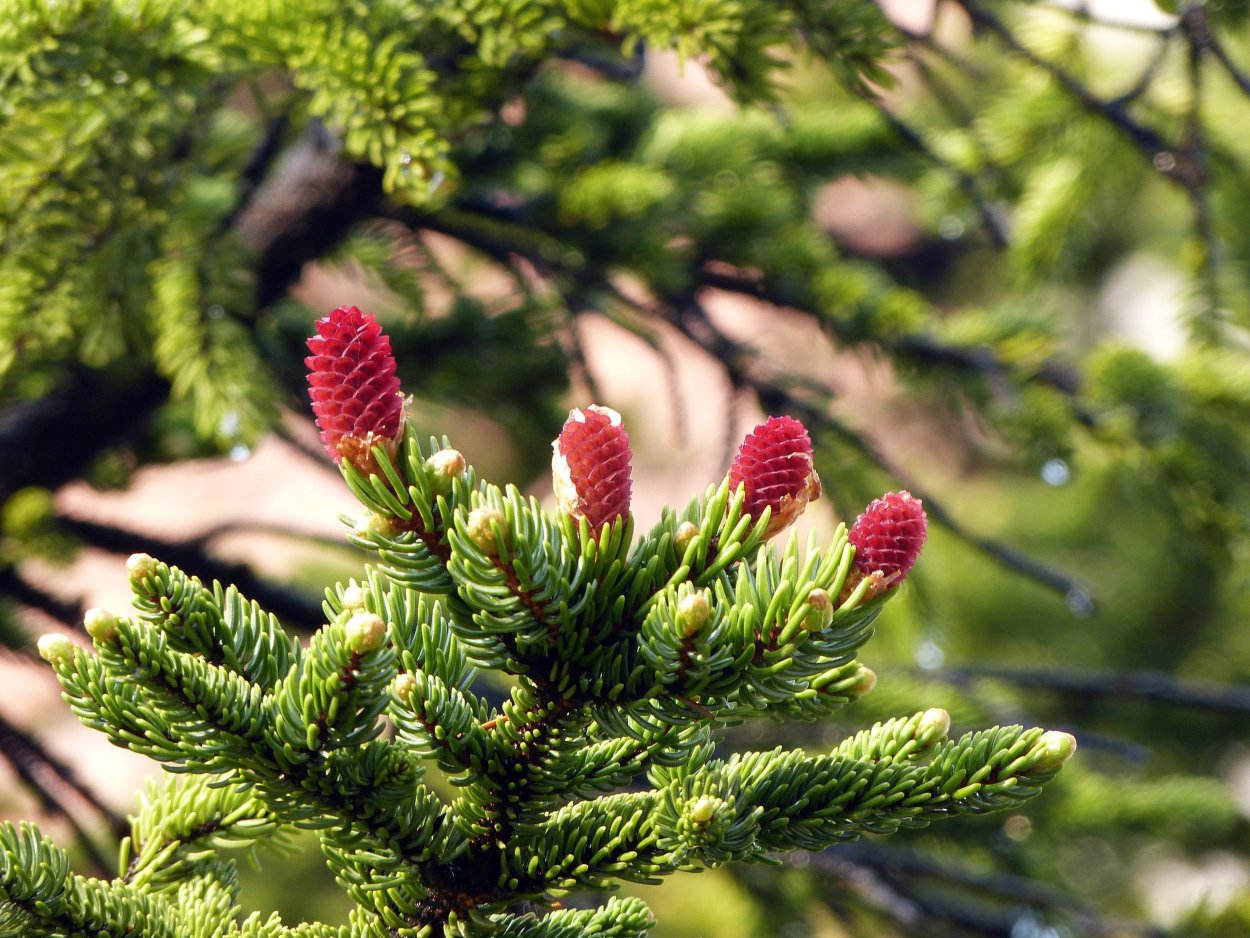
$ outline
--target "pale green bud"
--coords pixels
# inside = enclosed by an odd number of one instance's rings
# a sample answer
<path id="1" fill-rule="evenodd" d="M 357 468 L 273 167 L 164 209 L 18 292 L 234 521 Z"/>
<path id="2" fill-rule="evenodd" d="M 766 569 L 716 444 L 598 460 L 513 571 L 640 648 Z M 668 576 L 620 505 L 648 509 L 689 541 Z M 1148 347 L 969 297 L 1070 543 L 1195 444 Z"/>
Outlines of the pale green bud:
<path id="1" fill-rule="evenodd" d="M 678 602 L 676 621 L 679 627 L 687 638 L 692 638 L 700 632 L 708 621 L 711 615 L 711 607 L 705 592 L 696 592 L 688 595 Z"/>
<path id="2" fill-rule="evenodd" d="M 822 631 L 832 623 L 834 612 L 834 603 L 832 598 L 824 588 L 815 588 L 810 591 L 807 598 L 807 603 L 812 611 L 804 621 L 804 628 L 810 632 Z"/>
<path id="3" fill-rule="evenodd" d="M 861 667 L 857 674 L 855 683 L 847 689 L 847 694 L 853 698 L 857 699 L 870 693 L 877 684 L 878 678 L 876 673 L 868 667 Z"/>
<path id="4" fill-rule="evenodd" d="M 349 611 L 363 611 L 365 604 L 365 591 L 359 585 L 353 584 L 345 588 L 342 593 L 342 605 L 344 610 Z"/>
<path id="5" fill-rule="evenodd" d="M 157 562 L 151 555 L 144 553 L 131 554 L 127 560 L 126 567 L 130 579 L 135 582 L 140 582 L 154 575 L 157 567 Z"/>
<path id="6" fill-rule="evenodd" d="M 945 739 L 950 730 L 950 714 L 943 708 L 931 708 L 922 714 L 915 732 L 915 739 L 923 746 L 931 745 Z"/>
<path id="7" fill-rule="evenodd" d="M 674 533 L 674 544 L 679 555 L 683 554 L 690 544 L 699 535 L 699 529 L 696 525 L 689 521 L 683 521 L 676 529 Z"/>
<path id="8" fill-rule="evenodd" d="M 411 696 L 416 687 L 417 682 L 414 676 L 410 672 L 405 672 L 398 675 L 393 682 L 393 690 L 396 696 L 405 703 L 409 702 Z"/>
<path id="9" fill-rule="evenodd" d="M 55 666 L 68 663 L 72 660 L 75 650 L 75 644 L 64 635 L 59 633 L 47 633 L 40 637 L 37 644 L 37 648 L 40 655 L 44 660 Z"/>
<path id="10" fill-rule="evenodd" d="M 356 652 L 365 652 L 375 650 L 381 646 L 385 640 L 387 631 L 385 622 L 375 614 L 367 612 L 359 612 L 350 619 L 346 626 L 346 639 L 349 647 Z"/>
<path id="11" fill-rule="evenodd" d="M 98 607 L 91 607 L 84 615 L 84 627 L 93 640 L 100 644 L 113 640 L 117 636 L 118 619 L 111 611 Z"/>
<path id="12" fill-rule="evenodd" d="M 1069 759 L 1077 749 L 1077 740 L 1072 734 L 1055 730 L 1051 730 L 1042 734 L 1034 748 L 1034 752 L 1039 753 L 1038 758 L 1034 765 L 1035 769 L 1043 770 L 1057 768 Z"/>
<path id="13" fill-rule="evenodd" d="M 707 826 L 713 819 L 717 811 L 723 804 L 722 799 L 706 795 L 699 798 L 690 806 L 689 811 L 690 818 L 697 824 L 701 826 Z"/>
<path id="14" fill-rule="evenodd" d="M 465 524 L 465 532 L 472 542 L 487 554 L 493 556 L 498 553 L 493 526 L 498 525 L 502 527 L 506 525 L 506 517 L 501 510 L 491 507 L 480 507 L 470 512 Z"/>
<path id="15" fill-rule="evenodd" d="M 457 450 L 448 448 L 440 450 L 434 453 L 425 461 L 424 470 L 434 496 L 447 496 L 452 490 L 454 480 L 466 471 L 467 463 L 462 453 Z"/>
<path id="16" fill-rule="evenodd" d="M 367 511 L 362 517 L 358 519 L 353 528 L 353 533 L 360 537 L 366 538 L 373 533 L 388 538 L 394 536 L 397 530 L 395 522 L 392 518 Z"/>

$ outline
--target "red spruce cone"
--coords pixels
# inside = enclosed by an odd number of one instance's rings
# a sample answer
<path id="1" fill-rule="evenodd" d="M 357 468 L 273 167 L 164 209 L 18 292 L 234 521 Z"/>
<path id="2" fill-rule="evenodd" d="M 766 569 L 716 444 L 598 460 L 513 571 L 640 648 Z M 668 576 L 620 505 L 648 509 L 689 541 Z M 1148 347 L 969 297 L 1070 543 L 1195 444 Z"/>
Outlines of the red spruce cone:
<path id="1" fill-rule="evenodd" d="M 897 493 L 888 493 L 870 503 L 856 520 L 849 533 L 849 539 L 856 549 L 854 564 L 857 571 L 864 575 L 879 574 L 883 585 L 891 586 L 903 581 L 913 567 L 925 543 L 927 535 L 927 517 L 920 501 L 904 490 Z"/>
<path id="2" fill-rule="evenodd" d="M 801 422 L 788 416 L 777 416 L 756 427 L 743 441 L 729 471 L 729 485 L 734 492 L 740 483 L 745 486 L 744 513 L 757 520 L 766 507 L 772 509 L 765 537 L 771 537 L 790 526 L 806 507 L 809 501 L 817 499 L 821 493 L 820 480 L 814 468 L 813 451 L 810 436 Z"/>
<path id="3" fill-rule="evenodd" d="M 371 452 L 373 446 L 381 443 L 392 458 L 397 451 L 403 428 L 403 398 L 389 339 L 374 318 L 355 307 L 338 307 L 316 323 L 318 334 L 306 340 L 311 355 L 305 358 L 308 374 L 309 390 L 322 442 L 328 455 L 338 464 L 345 459 L 365 475 L 377 474 L 379 470 Z"/>
<path id="4" fill-rule="evenodd" d="M 577 519 L 585 518 L 592 529 L 598 531 L 604 524 L 628 515 L 630 510 L 632 456 L 627 435 L 617 411 L 593 404 L 584 410 L 572 410 L 559 436 L 553 443 L 552 471 L 555 494 L 560 510 Z"/>

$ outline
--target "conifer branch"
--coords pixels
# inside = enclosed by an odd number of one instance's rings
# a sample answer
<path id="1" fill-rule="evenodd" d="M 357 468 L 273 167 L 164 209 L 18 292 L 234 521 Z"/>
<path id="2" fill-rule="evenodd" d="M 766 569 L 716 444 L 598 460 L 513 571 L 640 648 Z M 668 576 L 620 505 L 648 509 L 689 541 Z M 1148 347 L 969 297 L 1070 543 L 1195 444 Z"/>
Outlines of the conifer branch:
<path id="1" fill-rule="evenodd" d="M 1174 146 L 1150 127 L 1132 118 L 1120 102 L 1101 99 L 1076 77 L 1060 66 L 1034 53 L 1021 43 L 1015 34 L 996 16 L 972 0 L 956 0 L 975 26 L 992 34 L 1017 57 L 1051 76 L 1083 109 L 1105 120 L 1131 140 L 1147 159 L 1153 160 L 1156 155 L 1174 150 Z M 1177 160 L 1171 167 L 1157 166 L 1162 175 L 1184 186 L 1188 169 Z"/>
<path id="2" fill-rule="evenodd" d="M 689 297 L 683 306 L 694 318 L 669 315 L 668 320 L 725 366 L 734 386 L 748 388 L 775 410 L 801 412 L 816 425 L 824 425 L 859 443 L 860 450 L 895 474 L 883 461 L 883 456 L 844 427 L 835 427 L 825 414 L 802 404 L 796 396 L 756 375 L 742 363 L 750 359 L 750 352 L 722 335 Z M 461 213 L 448 225 L 445 212 L 435 219 L 409 218 L 409 223 L 427 226 L 461 240 L 499 259 L 517 253 L 547 272 L 586 276 L 584 271 L 563 268 L 557 259 L 567 254 L 554 245 L 546 249 L 499 241 L 494 226 Z M 1070 597 L 1082 610 L 1088 606 L 1088 593 L 1077 581 L 989 538 L 973 535 L 940 509 L 934 517 L 960 537 L 1004 565 Z M 954 363 L 992 374 L 1006 371 L 991 351 L 944 346 L 922 335 L 897 339 L 898 347 L 923 359 Z M 704 265 L 701 280 L 704 285 L 741 292 L 784 306 L 795 305 L 784 298 L 766 293 L 755 281 L 726 273 L 719 264 Z M 1071 390 L 1075 379 L 1069 370 L 1054 362 L 1039 371 L 1042 381 Z M 603 280 L 599 285 L 612 296 L 621 298 L 620 292 Z"/>

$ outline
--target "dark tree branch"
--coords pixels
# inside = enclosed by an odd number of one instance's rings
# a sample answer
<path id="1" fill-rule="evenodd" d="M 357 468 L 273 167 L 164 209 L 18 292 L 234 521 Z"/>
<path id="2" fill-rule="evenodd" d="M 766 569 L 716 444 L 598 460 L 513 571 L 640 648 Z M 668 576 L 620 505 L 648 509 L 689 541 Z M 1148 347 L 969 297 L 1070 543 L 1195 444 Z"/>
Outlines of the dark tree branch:
<path id="1" fill-rule="evenodd" d="M 1237 64 L 1232 61 L 1223 45 L 1219 41 L 1213 32 L 1208 29 L 1203 36 L 1205 46 L 1224 69 L 1229 76 L 1244 94 L 1250 95 L 1250 74 L 1240 68 Z"/>
<path id="2" fill-rule="evenodd" d="M 380 170 L 372 166 L 343 160 L 338 143 L 316 124 L 303 141 L 284 154 L 278 171 L 258 190 L 237 219 L 235 228 L 245 245 L 257 253 L 256 278 L 256 303 L 262 309 L 282 298 L 292 284 L 298 280 L 305 264 L 320 258 L 343 239 L 355 224 L 378 213 L 384 202 Z"/>
<path id="3" fill-rule="evenodd" d="M 975 871 L 912 850 L 868 842 L 856 842 L 811 855 L 809 866 L 823 876 L 839 882 L 864 882 L 856 874 L 868 871 L 885 881 L 887 897 L 892 893 L 900 905 L 880 909 L 903 923 L 929 929 L 937 917 L 979 934 L 1010 938 L 1025 908 L 1061 914 L 1087 936 L 1140 936 L 1144 938 L 1161 938 L 1163 932 L 1144 924 L 1102 917 L 1092 906 L 1067 893 L 1020 875 Z M 975 905 L 930 895 L 917 887 L 923 879 L 965 888 L 983 901 Z"/>
<path id="4" fill-rule="evenodd" d="M 82 476 L 100 452 L 138 433 L 152 413 L 168 398 L 168 382 L 150 373 L 128 381 L 116 375 L 73 366 L 65 371 L 57 387 L 40 399 L 17 403 L 0 412 L 0 503 L 22 487 L 35 486 L 53 489 Z"/>
<path id="5" fill-rule="evenodd" d="M 1154 702 L 1239 715 L 1250 713 L 1250 687 L 1223 685 L 1205 682 L 1183 682 L 1163 673 L 1154 671 L 1112 672 L 1084 672 L 1043 668 L 1014 668 L 988 665 L 984 666 L 964 666 L 925 673 L 929 677 L 965 684 L 972 679 L 986 679 L 999 681 L 1023 688 L 1054 691 L 1093 699 L 1109 697 L 1134 697 Z"/>
<path id="6" fill-rule="evenodd" d="M 1123 133 L 1152 160 L 1159 154 L 1168 152 L 1174 148 L 1170 143 L 1151 128 L 1131 118 L 1123 104 L 1102 99 L 1094 94 L 1086 85 L 1065 69 L 1029 50 L 1004 23 L 991 13 L 970 0 L 954 0 L 966 13 L 975 26 L 992 34 L 1013 54 L 1052 77 L 1083 109 L 1107 121 Z M 1183 185 L 1186 170 L 1178 161 L 1173 164 L 1155 164 L 1162 174 Z"/>
<path id="7" fill-rule="evenodd" d="M 240 186 L 234 207 L 222 217 L 218 224 L 219 235 L 223 235 L 234 227 L 239 217 L 248 207 L 268 175 L 278 157 L 290 122 L 288 114 L 280 114 L 267 122 L 265 134 L 254 149 L 240 173 Z"/>
<path id="8" fill-rule="evenodd" d="M 236 586 L 242 594 L 257 601 L 264 608 L 288 625 L 311 633 L 325 623 L 320 598 L 312 599 L 258 575 L 245 565 L 221 560 L 208 553 L 199 539 L 184 541 L 169 541 L 90 520 L 60 515 L 57 524 L 70 535 L 91 546 L 119 555 L 147 553 L 205 581 L 215 580 Z"/>
<path id="9" fill-rule="evenodd" d="M 83 603 L 78 600 L 66 600 L 49 593 L 26 580 L 14 567 L 0 567 L 0 596 L 4 596 L 24 607 L 44 613 L 67 627 L 81 631 L 84 611 Z"/>
<path id="10" fill-rule="evenodd" d="M 825 406 L 816 406 L 801 399 L 780 381 L 759 374 L 756 353 L 720 332 L 693 296 L 665 298 L 659 310 L 644 309 L 645 314 L 658 315 L 722 364 L 733 387 L 751 391 L 771 412 L 787 412 L 804 417 L 811 429 L 832 431 L 854 443 L 867 457 L 900 479 L 901 475 L 875 448 L 830 417 Z M 585 290 L 590 283 L 619 301 L 623 296 L 602 273 L 586 270 L 584 266 L 567 267 L 561 259 L 569 254 L 557 239 L 522 228 L 517 224 L 486 219 L 464 210 L 427 215 L 400 209 L 395 217 L 416 228 L 426 228 L 451 236 L 501 262 L 510 262 L 514 255 L 524 257 L 539 270 L 554 278 L 566 277 L 577 281 L 577 290 Z M 1087 614 L 1093 607 L 1088 591 L 1079 581 L 993 539 L 976 536 L 956 521 L 931 495 L 924 493 L 931 517 L 995 561 L 1062 594 L 1076 613 Z M 701 279 L 705 286 L 720 286 L 717 276 L 707 274 L 718 265 L 705 265 Z M 515 244 L 509 238 L 514 232 L 522 236 Z M 917 485 L 913 490 L 919 496 L 924 490 Z"/>
<path id="11" fill-rule="evenodd" d="M 960 189 L 975 208 L 981 224 L 993 246 L 997 249 L 1004 249 L 1008 243 L 1004 212 L 983 192 L 980 180 L 951 163 L 933 149 L 918 131 L 878 101 L 868 99 L 885 122 L 913 149 L 955 180 Z"/>
<path id="12" fill-rule="evenodd" d="M 71 769 L 51 754 L 31 736 L 0 716 L 0 753 L 37 798 L 45 811 L 63 818 L 71 827 L 96 868 L 97 875 L 107 879 L 113 872 L 111 862 L 82 824 L 77 815 L 69 806 L 75 798 L 88 804 L 105 820 L 111 837 L 119 840 L 128 833 L 129 825 L 79 781 Z"/>
<path id="13" fill-rule="evenodd" d="M 1211 327 L 1219 311 L 1220 301 L 1219 273 L 1217 265 L 1218 245 L 1214 234 L 1207 187 L 1209 176 L 1207 153 L 1201 113 L 1204 97 L 1202 74 L 1205 49 L 1209 47 L 1210 30 L 1205 13 L 1199 6 L 1186 11 L 1181 19 L 1181 28 L 1187 42 L 1187 75 L 1190 92 L 1190 102 L 1185 116 L 1184 155 L 1190 170 L 1186 177 L 1184 186 L 1192 213 L 1194 234 L 1201 247 L 1198 276 L 1204 295 L 1207 328 Z"/>

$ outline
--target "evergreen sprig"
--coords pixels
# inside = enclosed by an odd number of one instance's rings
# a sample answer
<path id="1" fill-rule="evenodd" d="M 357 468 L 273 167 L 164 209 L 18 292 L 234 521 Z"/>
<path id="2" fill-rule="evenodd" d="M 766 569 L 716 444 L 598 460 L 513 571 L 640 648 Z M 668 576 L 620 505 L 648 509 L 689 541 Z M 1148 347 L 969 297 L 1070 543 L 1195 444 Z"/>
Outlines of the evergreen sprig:
<path id="1" fill-rule="evenodd" d="M 304 646 L 234 588 L 207 585 L 144 554 L 130 558 L 134 617 L 92 609 L 86 620 L 94 651 L 50 635 L 39 644 L 76 715 L 119 745 L 161 761 L 172 774 L 149 789 L 123 846 L 118 879 L 106 883 L 69 875 L 67 857 L 29 826 L 0 828 L 0 934 L 257 936 L 644 935 L 652 917 L 638 900 L 611 901 L 597 910 L 550 910 L 539 916 L 508 911 L 520 899 L 547 905 L 569 890 L 599 890 L 796 849 L 819 850 L 856 837 L 1017 806 L 1040 791 L 1075 749 L 1071 735 L 1003 726 L 948 740 L 949 716 L 938 708 L 878 724 L 821 755 L 778 749 L 713 759 L 718 729 L 754 716 L 817 719 L 869 692 L 877 679 L 854 658 L 896 585 L 877 564 L 918 553 L 925 532 L 920 501 L 900 494 L 869 507 L 853 530 L 871 530 L 873 549 L 859 554 L 842 526 L 825 548 L 791 537 L 779 553 L 765 542 L 820 492 L 805 430 L 795 421 L 753 434 L 728 480 L 634 541 L 627 439 L 618 414 L 594 407 L 574 412 L 552 460 L 562 509 L 553 515 L 534 498 L 480 481 L 446 439 L 422 447 L 409 425 L 400 440 L 380 437 L 369 422 L 339 423 L 326 445 L 369 514 L 352 536 L 379 559 L 364 579 L 326 591 L 327 623 Z M 356 906 L 345 929 L 238 918 L 236 871 L 222 849 L 251 846 L 297 828 L 316 831 L 331 871 Z M 392 395 L 388 354 L 353 359 L 353 394 Z M 494 707 L 474 688 L 485 669 L 509 676 L 509 698 Z M 427 761 L 444 773 L 459 794 L 449 804 L 422 780 Z M 341 308 L 328 317 L 332 328 L 375 330 L 371 317 Z M 618 506 L 597 528 L 568 512 Z M 314 370 L 347 375 L 334 361 L 309 360 Z M 617 455 L 599 475 L 595 454 L 605 447 Z"/>

